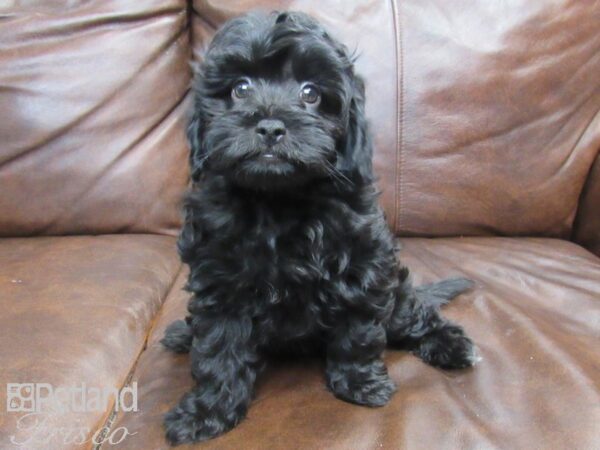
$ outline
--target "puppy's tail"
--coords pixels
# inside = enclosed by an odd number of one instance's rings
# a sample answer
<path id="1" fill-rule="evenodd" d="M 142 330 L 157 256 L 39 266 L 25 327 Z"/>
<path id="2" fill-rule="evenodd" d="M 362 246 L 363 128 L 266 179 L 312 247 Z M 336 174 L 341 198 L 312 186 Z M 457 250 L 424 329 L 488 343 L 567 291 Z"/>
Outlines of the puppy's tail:
<path id="1" fill-rule="evenodd" d="M 443 280 L 438 282 L 421 285 L 415 289 L 415 294 L 423 304 L 438 307 L 444 305 L 457 296 L 471 289 L 474 284 L 471 280 L 461 277 L 456 277 Z"/>
<path id="2" fill-rule="evenodd" d="M 191 348 L 193 337 L 192 329 L 188 322 L 183 320 L 177 320 L 169 325 L 165 331 L 165 335 L 160 342 L 168 349 L 176 353 L 188 353 Z"/>

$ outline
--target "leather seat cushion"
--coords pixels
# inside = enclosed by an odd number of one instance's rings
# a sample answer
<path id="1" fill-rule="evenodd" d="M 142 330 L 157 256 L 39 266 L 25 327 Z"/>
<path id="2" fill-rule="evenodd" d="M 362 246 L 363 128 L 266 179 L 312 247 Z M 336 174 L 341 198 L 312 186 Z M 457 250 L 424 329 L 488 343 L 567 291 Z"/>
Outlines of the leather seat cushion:
<path id="1" fill-rule="evenodd" d="M 142 351 L 151 323 L 172 285 L 180 266 L 173 237 L 150 235 L 105 235 L 107 236 L 23 238 L 0 239 L 0 362 L 0 404 L 6 405 L 6 383 L 50 383 L 53 388 L 86 386 L 90 388 L 119 387 L 124 384 L 138 355 Z M 104 411 L 91 411 L 80 413 L 43 412 L 48 426 L 55 430 L 61 427 L 82 427 L 94 432 L 104 421 L 111 407 Z M 10 412 L 3 405 L 0 417 L 0 448 L 17 448 L 9 442 L 13 435 L 20 444 L 33 437 L 31 430 L 17 431 L 17 420 L 26 413 Z M 30 441 L 20 448 L 66 449 L 83 447 L 63 442 L 59 436 L 47 440 Z"/>
<path id="2" fill-rule="evenodd" d="M 457 275 L 468 276 L 477 282 L 474 290 L 458 298 L 444 309 L 446 316 L 463 324 L 479 347 L 483 360 L 472 370 L 447 372 L 431 368 L 410 354 L 392 350 L 385 352 L 388 368 L 399 389 L 389 405 L 376 409 L 354 406 L 336 399 L 326 391 L 321 366 L 317 360 L 278 363 L 263 375 L 247 419 L 231 432 L 205 444 L 202 448 L 220 449 L 307 448 L 349 449 L 364 448 L 598 448 L 600 443 L 596 425 L 600 422 L 600 392 L 598 340 L 600 313 L 600 260 L 580 247 L 564 241 L 539 238 L 446 238 L 432 239 L 403 238 L 402 260 L 411 268 L 416 284 Z M 132 379 L 138 382 L 140 412 L 119 415 L 112 427 L 125 426 L 131 434 L 117 448 L 146 449 L 168 448 L 163 436 L 162 416 L 192 384 L 187 355 L 174 355 L 163 349 L 159 342 L 168 323 L 184 315 L 187 295 L 179 289 L 173 289 L 150 336 L 147 350 L 141 356 Z M 186 278 L 181 274 L 176 284 L 181 286 Z M 116 448 L 106 444 L 103 449 Z"/>

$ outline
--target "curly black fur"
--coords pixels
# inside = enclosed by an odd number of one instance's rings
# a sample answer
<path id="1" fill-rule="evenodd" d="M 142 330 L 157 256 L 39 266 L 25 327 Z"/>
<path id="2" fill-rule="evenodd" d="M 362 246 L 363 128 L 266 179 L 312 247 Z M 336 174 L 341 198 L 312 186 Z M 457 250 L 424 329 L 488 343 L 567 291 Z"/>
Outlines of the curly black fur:
<path id="1" fill-rule="evenodd" d="M 378 406 L 386 404 L 395 390 L 381 357 L 387 343 L 412 351 L 428 363 L 445 368 L 470 367 L 476 360 L 473 344 L 460 328 L 440 316 L 438 307 L 470 287 L 468 280 L 455 279 L 414 289 L 408 279 L 408 271 L 398 264 L 393 238 L 378 204 L 371 164 L 372 147 L 364 112 L 364 84 L 354 71 L 348 51 L 309 16 L 299 13 L 249 14 L 226 23 L 216 35 L 197 74 L 193 115 L 188 130 L 194 186 L 186 199 L 184 226 L 179 239 L 180 257 L 191 268 L 187 288 L 192 293 L 187 320 L 174 322 L 167 330 L 163 345 L 177 352 L 189 351 L 193 376 L 197 384 L 165 418 L 167 438 L 172 444 L 210 439 L 234 427 L 245 416 L 252 397 L 254 382 L 270 353 L 321 351 L 326 361 L 326 379 L 329 389 L 339 398 L 361 405 Z M 318 100 L 299 96 L 308 81 Z M 245 94 L 231 93 L 241 78 Z M 277 133 L 263 127 L 265 118 Z"/>

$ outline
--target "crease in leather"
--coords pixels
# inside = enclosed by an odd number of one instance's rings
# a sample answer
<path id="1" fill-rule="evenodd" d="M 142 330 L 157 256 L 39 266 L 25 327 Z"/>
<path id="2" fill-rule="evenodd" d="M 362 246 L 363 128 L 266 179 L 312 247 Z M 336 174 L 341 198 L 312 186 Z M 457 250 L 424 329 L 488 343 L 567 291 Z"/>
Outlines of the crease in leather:
<path id="1" fill-rule="evenodd" d="M 583 106 L 589 102 L 592 96 L 586 96 L 572 108 L 567 111 L 543 111 L 547 114 L 538 115 L 527 120 L 518 120 L 513 123 L 506 126 L 461 142 L 457 142 L 450 146 L 445 144 L 444 149 L 444 159 L 452 155 L 454 150 L 466 150 L 473 146 L 486 141 L 492 141 L 498 138 L 505 138 L 514 132 L 521 131 L 544 121 L 556 123 L 560 122 L 559 127 L 553 135 L 550 141 L 544 145 L 547 148 L 552 145 L 565 127 L 576 113 L 580 111 Z M 424 161 L 427 161 L 427 156 L 424 152 L 418 156 Z M 430 158 L 435 160 L 435 157 Z"/>
<path id="2" fill-rule="evenodd" d="M 584 128 L 582 132 L 575 142 L 569 155 L 566 162 L 571 159 L 584 136 L 588 133 L 592 125 L 600 115 L 600 107 L 592 116 Z M 595 155 L 591 159 L 587 172 L 581 183 L 582 187 L 580 191 L 580 196 L 584 185 L 590 175 L 595 159 L 600 153 L 600 146 Z M 600 88 L 596 91 L 600 93 Z"/>
<path id="3" fill-rule="evenodd" d="M 152 134 L 161 126 L 165 125 L 168 119 L 179 107 L 186 99 L 189 89 L 184 92 L 182 96 L 176 100 L 174 104 L 168 108 L 166 112 L 162 115 L 153 123 L 147 126 L 140 135 L 124 148 L 103 168 L 92 177 L 86 180 L 88 184 L 80 190 L 75 198 L 66 206 L 66 210 L 39 230 L 40 235 L 51 231 L 58 220 L 65 220 L 64 216 L 70 210 L 76 209 L 77 205 L 84 200 L 87 194 L 97 186 L 99 181 L 117 165 L 121 163 L 123 158 L 140 144 L 145 139 Z M 122 231 L 129 232 L 128 227 L 124 227 Z"/>
<path id="4" fill-rule="evenodd" d="M 570 239 L 574 242 L 578 243 L 594 254 L 600 257 L 600 226 L 594 230 L 593 221 L 600 223 L 600 213 L 588 212 L 589 207 L 588 203 L 594 203 L 594 192 L 596 199 L 600 199 L 600 187 L 593 187 L 596 185 L 600 186 L 600 181 L 599 177 L 600 173 L 596 167 L 600 167 L 600 146 L 599 144 L 595 158 L 589 170 L 578 201 L 578 206 Z M 592 197 L 588 201 L 588 195 Z M 591 193 L 587 192 L 591 189 Z M 592 221 L 592 225 L 588 224 Z M 598 172 L 596 176 L 593 175 Z"/>
<path id="5" fill-rule="evenodd" d="M 193 50 L 195 42 L 194 37 L 192 19 L 193 21 L 193 5 L 191 0 L 186 0 L 185 7 L 186 24 L 189 44 L 188 61 L 192 62 Z"/>
<path id="6" fill-rule="evenodd" d="M 582 209 L 584 206 L 587 185 L 592 182 L 593 171 L 595 166 L 600 157 L 600 133 L 597 140 L 598 144 L 595 155 L 592 159 L 588 167 L 588 169 L 580 187 L 576 209 L 574 213 L 569 240 L 574 242 L 578 242 L 578 234 L 580 226 L 580 222 L 585 219 L 581 217 L 586 213 Z M 586 134 L 590 131 L 592 126 L 600 116 L 600 108 L 589 122 L 573 146 L 573 153 Z M 598 237 L 597 237 L 596 241 L 600 241 L 600 228 L 597 232 Z M 598 204 L 596 207 L 600 208 Z M 592 130 L 592 132 L 598 130 Z"/>
<path id="7" fill-rule="evenodd" d="M 152 334 L 158 321 L 162 314 L 165 301 L 169 298 L 184 267 L 181 262 L 177 271 L 176 271 L 172 280 L 169 284 L 162 297 L 162 301 L 149 326 L 147 329 L 144 339 L 137 352 L 126 375 L 123 380 L 118 386 L 119 391 L 129 384 L 133 378 L 140 359 L 142 355 L 147 349 L 149 338 Z M 113 418 L 115 399 L 113 398 L 103 417 L 98 422 L 99 426 L 96 425 L 95 432 L 104 428 L 106 428 L 108 435 L 111 431 L 111 427 L 116 421 L 116 416 Z M 100 448 L 102 444 L 94 445 L 94 449 Z"/>
<path id="8" fill-rule="evenodd" d="M 404 130 L 404 55 L 401 16 L 399 10 L 399 6 L 395 0 L 390 0 L 391 4 L 393 26 L 395 41 L 396 73 L 396 146 L 394 205 L 394 217 L 391 226 L 394 233 L 400 233 L 401 227 L 401 216 L 402 186 L 403 146 Z"/>
<path id="9" fill-rule="evenodd" d="M 43 142 L 45 146 L 64 135 L 70 130 L 84 121 L 93 114 L 103 108 L 116 98 L 122 91 L 136 83 L 139 75 L 141 73 L 155 61 L 165 54 L 170 47 L 179 39 L 186 30 L 184 26 L 177 30 L 175 34 L 167 39 L 162 45 L 156 47 L 154 51 L 149 56 L 138 68 L 134 75 L 125 79 L 120 85 L 115 86 L 111 92 L 88 110 L 83 112 L 71 121 L 53 131 L 49 135 L 41 137 L 42 142 L 36 142 L 28 148 L 24 148 L 18 153 L 0 163 L 6 167 L 40 149 Z M 153 26 L 154 22 L 148 22 L 147 25 Z"/>
<path id="10" fill-rule="evenodd" d="M 87 16 L 70 21 L 61 21 L 61 24 L 50 28 L 42 32 L 37 32 L 23 35 L 27 38 L 44 39 L 56 37 L 65 37 L 72 33 L 79 33 L 84 36 L 87 32 L 94 32 L 98 29 L 104 27 L 109 27 L 115 24 L 120 24 L 135 23 L 169 16 L 182 14 L 182 7 L 172 6 L 158 10 L 128 14 L 101 14 L 94 16 Z"/>
<path id="11" fill-rule="evenodd" d="M 477 434 L 479 448 L 483 448 L 483 441 L 491 449 L 495 448 L 493 435 L 497 432 L 497 427 L 485 420 L 480 414 L 476 412 L 476 408 L 473 404 L 468 402 L 466 396 L 462 395 L 460 390 L 454 389 L 446 384 L 445 395 L 452 399 L 457 404 L 461 405 L 460 410 L 456 409 L 450 410 L 449 413 L 456 417 L 456 422 L 459 423 L 469 422 L 468 428 L 472 433 Z"/>
<path id="12" fill-rule="evenodd" d="M 550 146 L 553 144 L 567 124 L 569 123 L 580 109 L 597 95 L 600 91 L 599 89 L 595 89 L 595 94 L 591 95 L 580 102 L 569 112 L 564 115 L 565 119 L 550 141 L 547 145 Z M 582 133 L 578 136 L 573 145 L 570 152 L 566 156 L 560 166 L 561 169 L 565 167 L 575 156 L 575 151 L 581 141 L 600 112 L 600 107 L 595 113 L 591 115 L 591 118 L 584 127 Z M 582 183 L 587 179 L 587 175 L 581 179 Z"/>
<path id="13" fill-rule="evenodd" d="M 528 310 L 520 307 L 518 303 L 507 301 L 505 302 L 498 302 L 494 305 L 502 310 L 516 322 L 523 325 L 522 329 L 534 336 L 532 340 L 538 344 L 540 351 L 548 353 L 551 349 L 552 355 L 560 355 L 558 359 L 565 362 L 561 367 L 578 381 L 579 388 L 583 387 L 588 391 L 587 395 L 598 398 L 600 404 L 600 398 L 597 393 L 597 387 L 593 381 L 595 374 L 587 374 L 584 369 L 577 364 L 576 358 L 572 358 L 570 352 L 562 349 L 564 345 L 556 339 L 550 337 L 552 333 L 543 330 L 544 328 L 553 330 L 553 333 L 559 332 L 564 335 L 569 333 L 545 319 L 543 315 L 532 316 Z M 519 311 L 519 314 L 515 314 L 514 311 Z M 507 285 L 504 287 L 511 287 Z"/>
<path id="14" fill-rule="evenodd" d="M 191 12 L 190 19 L 193 15 L 199 18 L 203 23 L 213 30 L 216 31 L 219 27 L 194 7 L 193 0 L 188 0 L 188 1 L 191 6 Z"/>
<path id="15" fill-rule="evenodd" d="M 573 71 L 574 72 L 569 73 L 569 80 L 571 80 L 575 78 L 586 66 L 595 61 L 595 59 L 600 57 L 600 53 L 596 51 L 579 66 Z"/>

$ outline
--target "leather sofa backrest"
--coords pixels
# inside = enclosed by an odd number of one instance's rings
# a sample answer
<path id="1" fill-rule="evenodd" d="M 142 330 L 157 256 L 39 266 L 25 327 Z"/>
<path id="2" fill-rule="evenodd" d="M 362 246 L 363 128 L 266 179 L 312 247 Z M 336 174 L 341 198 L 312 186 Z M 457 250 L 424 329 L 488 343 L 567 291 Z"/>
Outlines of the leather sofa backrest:
<path id="1" fill-rule="evenodd" d="M 188 63 L 190 52 L 186 0 L 100 0 L 88 2 L 22 2 L 0 10 L 0 235 L 17 235 L 141 232 L 175 233 L 180 221 L 179 200 L 187 182 L 187 152 L 183 129 L 190 72 Z"/>
<path id="2" fill-rule="evenodd" d="M 94 1 L 66 9 L 48 6 L 38 14 L 19 8 L 0 23 L 4 51 L 0 55 L 0 135 L 4 136 L 0 149 L 0 233 L 5 235 L 122 232 L 175 232 L 179 223 L 178 201 L 187 181 L 187 159 L 183 132 L 189 74 L 190 36 L 194 58 L 199 58 L 215 28 L 231 17 L 253 8 L 302 10 L 313 14 L 360 56 L 356 68 L 367 80 L 367 108 L 376 142 L 375 167 L 379 175 L 383 205 L 392 228 L 400 235 L 536 235 L 570 237 L 584 182 L 600 146 L 598 107 L 600 100 L 600 35 L 597 31 L 600 9 L 598 2 L 576 1 L 525 0 L 453 2 L 418 0 L 194 0 L 191 17 L 187 17 L 185 1 Z"/>

